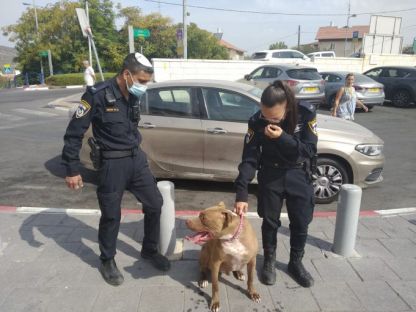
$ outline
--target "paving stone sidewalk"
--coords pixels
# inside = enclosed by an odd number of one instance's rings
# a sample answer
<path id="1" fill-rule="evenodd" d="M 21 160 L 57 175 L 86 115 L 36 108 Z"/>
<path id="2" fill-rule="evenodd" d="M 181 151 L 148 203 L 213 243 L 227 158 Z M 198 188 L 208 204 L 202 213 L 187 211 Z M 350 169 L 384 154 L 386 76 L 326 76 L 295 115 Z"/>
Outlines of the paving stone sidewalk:
<path id="1" fill-rule="evenodd" d="M 68 311 L 95 311 L 186 312 L 209 311 L 208 304 L 211 292 L 211 287 L 202 290 L 197 287 L 198 269 L 198 247 L 185 241 L 181 260 L 172 262 L 172 268 L 167 274 L 156 271 L 138 255 L 143 235 L 143 215 L 124 215 L 121 225 L 116 259 L 125 277 L 125 283 L 118 288 L 105 284 L 98 271 L 98 255 L 97 234 L 98 216 L 55 214 L 34 214 L 0 213 L 0 312 L 37 311 L 63 312 Z M 250 301 L 245 293 L 245 283 L 224 275 L 220 280 L 221 311 L 268 311 L 416 311 L 416 214 L 387 217 L 360 217 L 356 249 L 360 257 L 345 258 L 334 255 L 330 250 L 335 226 L 335 218 L 316 218 L 311 225 L 304 263 L 315 279 L 315 285 L 309 289 L 299 287 L 287 274 L 286 267 L 288 260 L 289 236 L 288 223 L 285 219 L 278 236 L 278 279 L 275 286 L 267 287 L 256 281 L 256 286 L 263 299 L 260 305 Z M 189 233 L 184 224 L 184 216 L 177 219 L 177 235 L 179 240 Z M 259 237 L 261 220 L 250 219 Z M 263 259 L 260 251 L 257 268 L 261 267 Z"/>

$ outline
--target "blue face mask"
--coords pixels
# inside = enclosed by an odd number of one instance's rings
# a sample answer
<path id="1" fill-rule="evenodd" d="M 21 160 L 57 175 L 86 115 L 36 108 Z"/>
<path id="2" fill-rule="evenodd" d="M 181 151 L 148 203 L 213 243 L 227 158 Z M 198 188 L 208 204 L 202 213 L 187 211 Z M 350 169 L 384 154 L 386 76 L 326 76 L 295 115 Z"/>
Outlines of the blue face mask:
<path id="1" fill-rule="evenodd" d="M 134 80 L 131 73 L 129 71 L 129 74 L 133 83 L 131 86 L 129 86 L 126 78 L 126 84 L 128 92 L 135 96 L 139 98 L 140 97 L 146 92 L 147 88 L 147 86 L 135 81 Z"/>

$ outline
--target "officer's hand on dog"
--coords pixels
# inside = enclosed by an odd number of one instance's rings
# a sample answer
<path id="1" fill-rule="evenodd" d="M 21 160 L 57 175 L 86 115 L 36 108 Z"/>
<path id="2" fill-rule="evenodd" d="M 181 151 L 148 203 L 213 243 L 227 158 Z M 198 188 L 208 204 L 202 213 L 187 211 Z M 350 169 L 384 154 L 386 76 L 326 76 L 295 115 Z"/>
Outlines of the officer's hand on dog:
<path id="1" fill-rule="evenodd" d="M 269 125 L 265 127 L 265 135 L 270 138 L 272 139 L 276 139 L 280 137 L 283 131 L 281 127 L 277 126 L 278 125 L 269 124 Z"/>
<path id="2" fill-rule="evenodd" d="M 81 175 L 76 175 L 78 176 L 68 177 L 68 175 L 65 179 L 67 185 L 70 189 L 74 189 L 76 190 L 83 187 L 83 183 Z"/>
<path id="3" fill-rule="evenodd" d="M 242 215 L 246 213 L 248 209 L 248 203 L 246 202 L 235 202 L 234 207 L 234 212 L 238 214 L 238 215 Z"/>

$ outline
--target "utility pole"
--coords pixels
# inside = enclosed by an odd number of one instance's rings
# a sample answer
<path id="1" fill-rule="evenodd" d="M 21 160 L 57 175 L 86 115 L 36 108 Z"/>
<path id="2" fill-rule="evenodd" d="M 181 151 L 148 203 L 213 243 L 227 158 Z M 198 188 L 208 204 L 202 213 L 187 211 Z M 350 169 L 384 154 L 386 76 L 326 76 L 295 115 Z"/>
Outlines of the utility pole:
<path id="1" fill-rule="evenodd" d="M 349 26 L 350 12 L 351 3 L 350 0 L 349 0 L 348 7 L 348 8 L 347 25 L 346 30 L 344 46 L 344 57 L 346 57 L 346 53 L 347 41 Z"/>
<path id="2" fill-rule="evenodd" d="M 300 47 L 300 37 L 301 31 L 301 27 L 299 24 L 298 29 L 298 39 L 297 48 L 299 51 Z"/>
<path id="3" fill-rule="evenodd" d="M 187 0 L 183 0 L 183 55 L 184 59 L 187 59 L 187 23 L 186 19 L 187 15 Z"/>
<path id="4" fill-rule="evenodd" d="M 93 66 L 92 62 L 92 58 L 91 43 L 91 39 L 88 35 L 88 40 L 89 56 L 89 62 L 90 66 Z M 90 25 L 89 12 L 89 10 L 88 1 L 85 2 L 86 9 L 86 13 L 88 24 L 89 25 Z"/>

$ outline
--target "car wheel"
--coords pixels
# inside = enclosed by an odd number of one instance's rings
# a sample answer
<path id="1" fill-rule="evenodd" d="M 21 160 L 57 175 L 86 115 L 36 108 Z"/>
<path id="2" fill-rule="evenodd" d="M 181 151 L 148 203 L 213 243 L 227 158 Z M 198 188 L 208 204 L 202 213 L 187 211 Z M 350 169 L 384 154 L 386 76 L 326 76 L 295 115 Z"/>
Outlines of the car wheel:
<path id="1" fill-rule="evenodd" d="M 409 106 L 411 101 L 410 93 L 406 90 L 397 90 L 393 95 L 392 100 L 392 104 L 396 107 L 402 108 L 405 107 Z"/>
<path id="2" fill-rule="evenodd" d="M 343 184 L 348 183 L 348 174 L 346 168 L 338 161 L 330 158 L 326 158 L 318 158 L 317 163 L 317 171 L 313 183 L 315 198 L 316 203 L 321 204 L 327 204 L 333 202 L 337 197 L 340 191 Z"/>

